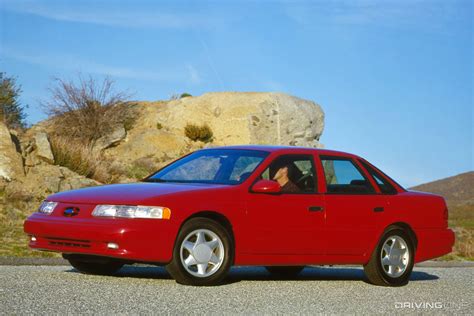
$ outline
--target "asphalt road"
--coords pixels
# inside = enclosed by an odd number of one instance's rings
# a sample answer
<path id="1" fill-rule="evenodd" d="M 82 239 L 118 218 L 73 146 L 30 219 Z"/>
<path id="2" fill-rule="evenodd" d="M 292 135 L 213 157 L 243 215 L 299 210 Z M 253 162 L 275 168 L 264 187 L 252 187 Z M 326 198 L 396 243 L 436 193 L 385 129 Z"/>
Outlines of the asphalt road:
<path id="1" fill-rule="evenodd" d="M 278 314 L 353 313 L 413 313 L 472 314 L 474 306 L 474 268 L 415 268 L 411 281 L 407 286 L 396 288 L 377 287 L 366 283 L 362 269 L 357 267 L 328 267 L 306 268 L 297 279 L 285 280 L 272 278 L 263 268 L 232 268 L 227 284 L 214 287 L 193 287 L 176 284 L 161 267 L 141 266 L 125 266 L 117 276 L 111 277 L 83 275 L 68 266 L 0 266 L 0 313 L 5 314 L 93 314 L 141 313 L 202 314 Z"/>

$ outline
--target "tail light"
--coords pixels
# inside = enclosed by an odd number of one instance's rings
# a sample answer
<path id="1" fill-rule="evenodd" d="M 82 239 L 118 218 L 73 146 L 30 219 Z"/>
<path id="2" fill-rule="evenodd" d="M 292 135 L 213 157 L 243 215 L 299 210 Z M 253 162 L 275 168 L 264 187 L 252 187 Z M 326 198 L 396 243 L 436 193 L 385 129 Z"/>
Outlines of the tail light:
<path id="1" fill-rule="evenodd" d="M 449 218 L 449 214 L 448 209 L 449 208 L 445 207 L 444 212 L 444 220 L 447 222 Z"/>

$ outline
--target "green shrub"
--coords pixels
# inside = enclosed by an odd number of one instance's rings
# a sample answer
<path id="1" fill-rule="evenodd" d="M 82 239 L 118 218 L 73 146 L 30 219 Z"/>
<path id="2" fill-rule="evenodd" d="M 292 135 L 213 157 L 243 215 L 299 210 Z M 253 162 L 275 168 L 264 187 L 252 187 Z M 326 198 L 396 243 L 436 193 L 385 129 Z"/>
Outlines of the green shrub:
<path id="1" fill-rule="evenodd" d="M 188 93 L 184 92 L 186 93 L 182 93 L 180 96 L 180 98 L 191 97 L 192 97 L 192 95 Z"/>
<path id="2" fill-rule="evenodd" d="M 156 126 L 158 130 L 160 130 L 164 127 L 163 126 L 162 124 L 158 122 Z"/>
<path id="3" fill-rule="evenodd" d="M 206 124 L 200 126 L 193 124 L 189 124 L 189 123 L 185 126 L 184 133 L 185 131 L 185 136 L 194 141 L 211 142 L 213 137 L 213 133 L 209 126 Z"/>

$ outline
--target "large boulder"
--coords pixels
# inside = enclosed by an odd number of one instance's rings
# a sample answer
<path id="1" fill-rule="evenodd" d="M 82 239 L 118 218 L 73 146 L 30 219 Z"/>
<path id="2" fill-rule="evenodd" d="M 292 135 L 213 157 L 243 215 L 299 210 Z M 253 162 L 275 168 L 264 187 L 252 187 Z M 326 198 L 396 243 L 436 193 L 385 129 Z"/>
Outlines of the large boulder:
<path id="1" fill-rule="evenodd" d="M 13 137 L 6 125 L 2 122 L 0 122 L 0 180 L 12 181 L 16 179 L 23 178 L 24 172 L 22 158 L 19 147 L 19 143 L 17 144 L 13 141 Z"/>
<path id="2" fill-rule="evenodd" d="M 170 102 L 166 106 L 166 110 L 161 112 L 162 124 L 168 126 L 177 133 L 182 133 L 187 123 L 200 124 L 208 124 L 214 135 L 214 144 L 219 145 L 256 144 L 289 145 L 311 147 L 320 147 L 319 139 L 324 127 L 324 114 L 320 106 L 314 102 L 302 99 L 281 93 L 259 93 L 222 92 L 218 93 L 208 93 L 198 97 L 184 98 Z"/>
<path id="3" fill-rule="evenodd" d="M 319 140 L 324 127 L 324 114 L 320 106 L 314 102 L 281 93 L 231 92 L 220 92 L 218 93 L 208 93 L 198 97 L 189 97 L 167 102 L 141 102 L 137 104 L 137 120 L 134 127 L 128 131 L 126 140 L 114 147 L 104 150 L 106 156 L 128 163 L 143 157 L 153 157 L 159 162 L 167 162 L 191 151 L 207 146 L 250 144 L 289 145 L 311 147 L 321 147 Z M 213 141 L 209 144 L 192 141 L 185 136 L 184 129 L 187 124 L 202 125 L 207 124 L 213 132 Z"/>

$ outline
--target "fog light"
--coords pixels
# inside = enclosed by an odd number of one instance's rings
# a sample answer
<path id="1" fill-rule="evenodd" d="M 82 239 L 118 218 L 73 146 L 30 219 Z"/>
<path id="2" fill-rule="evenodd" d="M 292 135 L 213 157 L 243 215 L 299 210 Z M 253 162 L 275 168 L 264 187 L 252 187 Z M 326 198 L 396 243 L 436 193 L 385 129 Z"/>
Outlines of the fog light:
<path id="1" fill-rule="evenodd" d="M 112 249 L 117 249 L 119 248 L 118 244 L 114 243 L 108 243 L 107 246 L 107 248 Z"/>
<path id="2" fill-rule="evenodd" d="M 35 236 L 31 236 L 31 240 L 32 242 L 36 242 L 37 240 Z"/>

